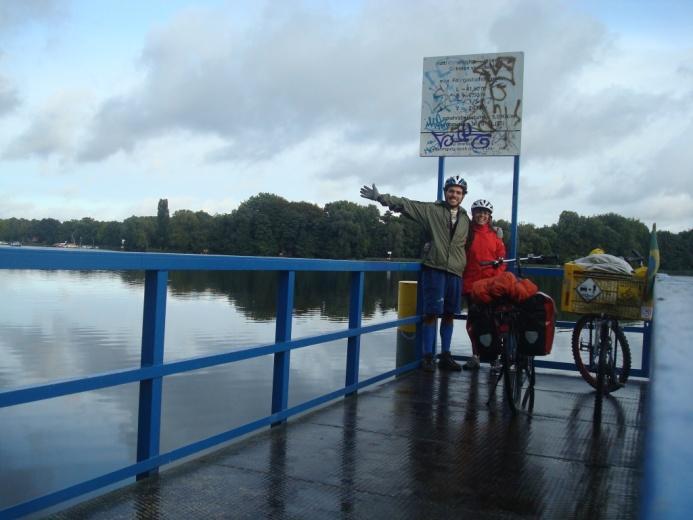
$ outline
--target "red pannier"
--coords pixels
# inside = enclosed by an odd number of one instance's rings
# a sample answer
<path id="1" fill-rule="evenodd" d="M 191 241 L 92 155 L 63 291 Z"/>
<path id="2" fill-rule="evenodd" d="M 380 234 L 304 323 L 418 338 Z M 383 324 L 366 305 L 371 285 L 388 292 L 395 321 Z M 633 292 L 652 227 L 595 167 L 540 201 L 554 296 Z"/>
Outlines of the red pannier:
<path id="1" fill-rule="evenodd" d="M 500 353 L 500 343 L 496 332 L 496 328 L 491 310 L 489 306 L 475 303 L 470 303 L 466 325 L 467 332 L 474 347 L 474 351 L 478 353 L 481 361 L 488 362 L 495 360 Z"/>
<path id="2" fill-rule="evenodd" d="M 554 337 L 556 317 L 556 308 L 553 299 L 545 293 L 538 292 L 522 302 L 517 304 L 520 309 L 518 339 L 519 343 L 518 350 L 523 354 L 530 356 L 544 356 L 551 353 Z"/>

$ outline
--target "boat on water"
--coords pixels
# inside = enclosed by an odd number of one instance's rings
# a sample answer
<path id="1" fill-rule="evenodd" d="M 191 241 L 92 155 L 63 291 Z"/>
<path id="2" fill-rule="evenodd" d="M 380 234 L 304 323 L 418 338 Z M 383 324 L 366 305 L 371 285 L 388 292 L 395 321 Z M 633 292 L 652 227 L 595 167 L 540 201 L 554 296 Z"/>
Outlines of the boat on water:
<path id="1" fill-rule="evenodd" d="M 22 246 L 21 242 L 17 241 L 12 241 L 10 244 L 10 246 L 16 247 L 20 247 Z"/>

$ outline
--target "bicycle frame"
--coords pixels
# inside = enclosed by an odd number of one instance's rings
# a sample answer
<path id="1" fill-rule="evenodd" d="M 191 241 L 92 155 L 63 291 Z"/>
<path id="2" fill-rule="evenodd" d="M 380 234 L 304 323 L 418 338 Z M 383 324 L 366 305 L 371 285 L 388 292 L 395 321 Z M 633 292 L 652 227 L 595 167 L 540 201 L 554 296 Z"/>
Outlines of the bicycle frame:
<path id="1" fill-rule="evenodd" d="M 523 354 L 518 351 L 518 319 L 519 311 L 513 301 L 502 301 L 492 304 L 493 312 L 497 335 L 501 343 L 501 354 L 502 358 L 501 371 L 491 390 L 488 405 L 501 378 L 503 378 L 505 391 L 509 406 L 514 414 L 520 407 L 524 408 L 529 402 L 528 411 L 532 412 L 534 401 L 534 386 L 535 382 L 534 357 Z M 502 264 L 514 264 L 517 270 L 517 276 L 521 277 L 521 266 L 523 261 L 544 262 L 556 257 L 530 254 L 525 257 L 518 256 L 508 259 L 501 258 L 489 261 L 481 261 L 479 265 L 491 265 L 497 267 Z M 524 397 L 521 396 L 525 375 L 528 385 Z"/>
<path id="2" fill-rule="evenodd" d="M 600 383 L 598 390 L 599 393 L 609 393 L 607 389 L 617 378 L 615 373 L 618 351 L 614 347 L 610 334 L 610 330 L 619 328 L 620 326 L 617 318 L 601 314 L 598 321 L 599 333 L 599 341 L 594 343 L 597 349 L 598 369 L 598 380 Z"/>
<path id="3" fill-rule="evenodd" d="M 493 305 L 492 313 L 494 317 L 494 321 L 501 348 L 501 370 L 496 379 L 490 392 L 488 404 L 495 393 L 497 386 L 502 378 L 504 382 L 504 391 L 510 408 L 513 413 L 517 412 L 519 408 L 525 408 L 529 402 L 528 412 L 533 411 L 535 375 L 533 361 L 533 357 L 522 354 L 518 351 L 517 326 L 519 311 L 513 302 L 501 302 Z M 526 377 L 528 385 L 523 397 L 522 391 Z"/>

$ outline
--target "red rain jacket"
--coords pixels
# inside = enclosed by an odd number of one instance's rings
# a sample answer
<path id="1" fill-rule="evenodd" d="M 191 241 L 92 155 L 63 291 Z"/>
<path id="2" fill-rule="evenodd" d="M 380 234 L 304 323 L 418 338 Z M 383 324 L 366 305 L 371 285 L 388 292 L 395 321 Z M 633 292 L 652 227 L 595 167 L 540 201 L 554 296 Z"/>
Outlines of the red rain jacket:
<path id="1" fill-rule="evenodd" d="M 463 293 L 467 294 L 471 293 L 474 283 L 479 280 L 496 276 L 502 273 L 506 268 L 505 263 L 496 268 L 490 265 L 484 266 L 478 265 L 482 261 L 491 261 L 505 256 L 505 248 L 503 242 L 497 235 L 496 231 L 488 224 L 481 226 L 472 222 L 473 236 L 472 242 L 467 252 L 467 262 L 463 274 Z"/>
<path id="2" fill-rule="evenodd" d="M 505 272 L 498 276 L 491 278 L 479 280 L 474 284 L 471 293 L 472 300 L 488 304 L 497 299 L 505 297 L 516 302 L 522 302 L 539 291 L 537 287 L 530 279 L 517 279 L 515 275 L 509 272 Z"/>

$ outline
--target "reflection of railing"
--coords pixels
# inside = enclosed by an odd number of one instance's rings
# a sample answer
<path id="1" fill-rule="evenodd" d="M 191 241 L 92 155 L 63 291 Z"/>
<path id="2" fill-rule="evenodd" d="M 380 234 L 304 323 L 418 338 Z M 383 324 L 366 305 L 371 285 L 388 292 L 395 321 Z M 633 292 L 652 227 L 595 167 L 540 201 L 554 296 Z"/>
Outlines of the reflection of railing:
<path id="1" fill-rule="evenodd" d="M 134 464 L 46 495 L 0 510 L 0 517 L 14 518 L 37 511 L 132 477 L 139 479 L 157 472 L 160 466 L 215 446 L 262 427 L 279 423 L 294 415 L 336 398 L 356 392 L 360 388 L 413 369 L 418 365 L 421 350 L 417 348 L 417 360 L 359 382 L 360 335 L 408 324 L 420 324 L 420 315 L 364 327 L 361 326 L 365 273 L 379 271 L 420 272 L 420 263 L 404 262 L 374 262 L 140 253 L 22 249 L 0 250 L 0 269 L 96 270 L 145 271 L 141 359 L 140 367 L 0 392 L 0 408 L 28 403 L 135 382 L 139 382 L 139 400 L 137 460 Z M 277 271 L 278 279 L 275 343 L 242 350 L 164 363 L 164 334 L 168 271 Z M 162 398 L 162 381 L 164 377 L 262 356 L 274 355 L 273 384 L 271 414 L 261 419 L 165 453 L 159 452 Z M 291 338 L 295 277 L 297 271 L 351 272 L 349 296 L 349 325 L 346 330 L 298 339 Z M 347 338 L 345 387 L 289 408 L 288 401 L 290 352 L 295 349 L 337 340 Z"/>

